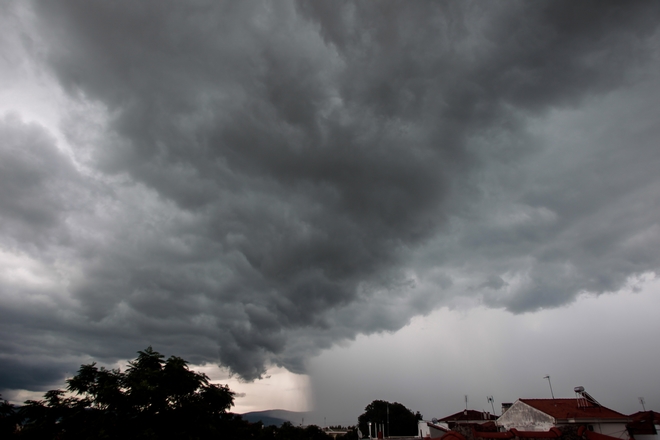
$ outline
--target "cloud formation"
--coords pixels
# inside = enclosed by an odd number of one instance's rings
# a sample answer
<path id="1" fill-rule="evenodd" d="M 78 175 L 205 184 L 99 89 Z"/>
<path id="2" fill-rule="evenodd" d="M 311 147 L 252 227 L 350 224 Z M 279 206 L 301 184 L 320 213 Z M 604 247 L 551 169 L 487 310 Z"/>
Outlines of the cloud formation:
<path id="1" fill-rule="evenodd" d="M 650 1 L 627 4 L 600 2 L 435 3 L 371 2 L 96 2 L 62 1 L 10 6 L 15 10 L 28 7 L 37 32 L 24 52 L 60 86 L 68 100 L 57 129 L 67 145 L 60 145 L 50 129 L 9 114 L 0 122 L 0 256 L 5 263 L 0 278 L 2 324 L 4 360 L 35 372 L 28 380 L 9 373 L 0 388 L 33 387 L 53 381 L 37 371 L 39 365 L 57 360 L 62 372 L 89 356 L 115 362 L 147 344 L 197 362 L 218 362 L 246 380 L 258 379 L 272 363 L 302 373 L 307 358 L 358 334 L 398 330 L 414 316 L 466 298 L 519 313 L 568 304 L 581 292 L 614 292 L 639 275 L 657 270 L 659 262 L 657 114 L 649 102 L 657 102 L 659 4 Z"/>

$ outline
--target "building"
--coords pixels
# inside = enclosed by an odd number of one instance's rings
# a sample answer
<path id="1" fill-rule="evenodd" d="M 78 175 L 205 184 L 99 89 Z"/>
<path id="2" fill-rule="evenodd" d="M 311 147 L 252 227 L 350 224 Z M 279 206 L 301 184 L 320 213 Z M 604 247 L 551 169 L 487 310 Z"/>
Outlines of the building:
<path id="1" fill-rule="evenodd" d="M 481 425 L 487 423 L 493 424 L 497 419 L 497 417 L 487 412 L 484 412 L 466 409 L 462 411 L 440 419 L 433 419 L 432 422 L 420 422 L 418 429 L 420 437 L 440 438 L 446 435 L 458 425 L 463 426 L 468 426 L 476 424 Z"/>
<path id="2" fill-rule="evenodd" d="M 491 421 L 496 421 L 498 417 L 487 412 L 466 409 L 462 411 L 443 418 L 438 420 L 438 422 L 446 423 L 451 430 L 458 424 L 464 425 L 467 424 L 482 424 Z"/>
<path id="3" fill-rule="evenodd" d="M 418 431 L 421 438 L 439 438 L 447 434 L 450 430 L 447 424 L 440 422 L 436 419 L 431 420 L 433 421 L 418 421 Z"/>
<path id="4" fill-rule="evenodd" d="M 630 436 L 637 440 L 659 440 L 658 432 L 660 431 L 660 413 L 652 411 L 644 411 L 632 414 L 629 416 L 632 420 L 627 426 Z"/>
<path id="5" fill-rule="evenodd" d="M 597 402 L 582 389 L 576 398 L 546 399 L 519 399 L 503 414 L 499 417 L 496 423 L 504 432 L 513 429 L 523 431 L 548 431 L 552 428 L 558 428 L 568 426 L 573 426 L 577 427 L 584 426 L 586 430 L 620 439 L 628 440 L 630 436 L 627 429 L 627 425 L 631 420 L 631 418 L 601 405 Z"/>

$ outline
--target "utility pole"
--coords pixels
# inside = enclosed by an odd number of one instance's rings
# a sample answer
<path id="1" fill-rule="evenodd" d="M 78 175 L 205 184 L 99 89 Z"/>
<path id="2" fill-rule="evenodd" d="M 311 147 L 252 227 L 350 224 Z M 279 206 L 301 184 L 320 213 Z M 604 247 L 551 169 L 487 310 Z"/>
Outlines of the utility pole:
<path id="1" fill-rule="evenodd" d="M 552 388 L 550 379 L 550 375 L 546 375 L 545 377 L 544 375 L 544 379 L 547 379 L 549 383 L 550 388 L 552 397 L 553 400 L 554 398 L 554 394 Z"/>
<path id="2" fill-rule="evenodd" d="M 390 431 L 389 416 L 389 401 L 387 404 L 387 437 L 391 436 L 390 435 Z"/>

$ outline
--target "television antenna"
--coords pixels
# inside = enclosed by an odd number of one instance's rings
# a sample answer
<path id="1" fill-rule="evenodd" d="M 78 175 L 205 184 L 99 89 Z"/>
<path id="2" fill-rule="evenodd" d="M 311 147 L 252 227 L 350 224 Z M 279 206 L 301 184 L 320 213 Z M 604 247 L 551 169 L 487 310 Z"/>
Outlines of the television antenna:
<path id="1" fill-rule="evenodd" d="M 646 412 L 645 405 L 645 401 L 644 397 L 638 397 L 639 401 L 643 408 L 643 411 Z"/>
<path id="2" fill-rule="evenodd" d="M 493 410 L 493 414 L 495 414 L 494 405 L 494 400 L 493 396 L 487 396 L 487 401 L 490 403 Z"/>
<path id="3" fill-rule="evenodd" d="M 552 398 L 553 400 L 554 398 L 554 394 L 552 388 L 550 379 L 550 375 L 547 375 L 542 378 L 547 379 L 550 387 Z"/>

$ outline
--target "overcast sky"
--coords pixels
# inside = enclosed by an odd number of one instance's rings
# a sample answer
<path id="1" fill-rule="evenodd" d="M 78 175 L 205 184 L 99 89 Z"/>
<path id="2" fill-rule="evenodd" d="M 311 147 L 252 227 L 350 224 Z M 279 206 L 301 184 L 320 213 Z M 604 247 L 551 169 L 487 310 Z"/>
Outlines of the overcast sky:
<path id="1" fill-rule="evenodd" d="M 642 409 L 636 398 L 645 396 L 648 408 L 660 409 L 659 363 L 660 247 L 660 8 L 659 2 L 277 1 L 81 1 L 8 1 L 0 4 L 0 393 L 16 402 L 33 392 L 58 387 L 86 361 L 119 366 L 149 344 L 164 354 L 181 356 L 238 390 L 237 409 L 314 409 L 334 423 L 352 423 L 372 399 L 398 401 L 430 418 L 462 410 L 466 393 L 472 408 L 490 410 L 485 396 L 494 394 L 496 406 L 519 397 L 549 397 L 548 373 L 557 396 L 571 397 L 573 386 L 582 385 L 603 404 L 625 413 Z"/>

